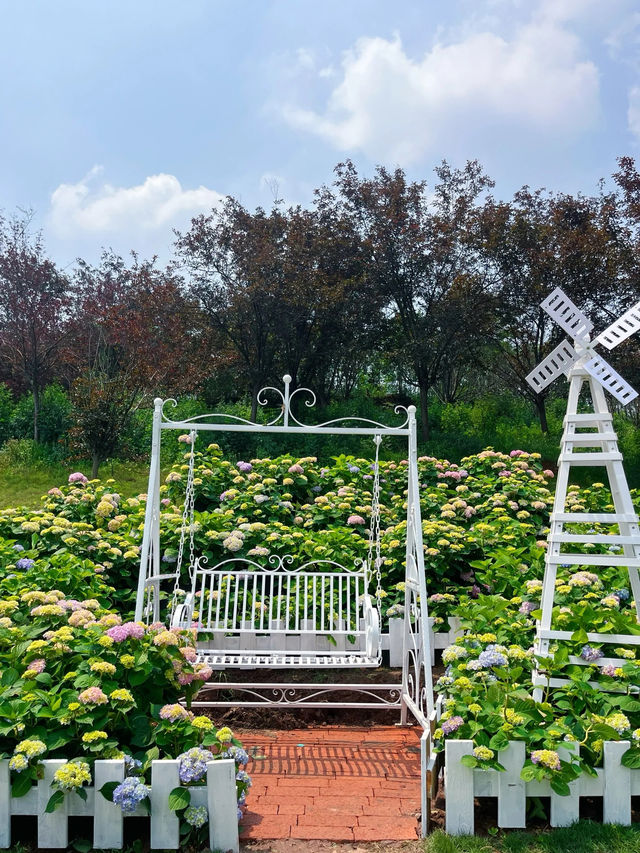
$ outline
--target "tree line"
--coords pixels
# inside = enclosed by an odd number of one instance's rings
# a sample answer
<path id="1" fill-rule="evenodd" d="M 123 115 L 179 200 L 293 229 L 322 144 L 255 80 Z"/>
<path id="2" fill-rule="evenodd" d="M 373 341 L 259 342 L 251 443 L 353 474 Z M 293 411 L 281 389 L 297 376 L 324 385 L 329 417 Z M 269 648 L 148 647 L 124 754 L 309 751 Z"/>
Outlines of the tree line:
<path id="1" fill-rule="evenodd" d="M 55 380 L 69 391 L 73 408 L 73 438 L 78 448 L 92 458 L 94 475 L 101 461 L 117 453 L 119 438 L 133 412 L 157 394 L 173 396 L 201 392 L 213 401 L 251 397 L 256 419 L 256 391 L 289 372 L 295 386 L 313 387 L 321 405 L 350 396 L 356 388 L 371 387 L 416 395 L 423 437 L 428 439 L 430 401 L 456 402 L 480 392 L 509 389 L 531 402 L 545 431 L 547 392 L 536 394 L 525 381 L 525 377 L 559 340 L 563 333 L 539 308 L 541 300 L 558 285 L 603 328 L 640 297 L 640 176 L 633 158 L 620 157 L 611 187 L 602 182 L 592 196 L 522 188 L 507 202 L 493 197 L 494 183 L 476 160 L 457 170 L 445 162 L 435 169 L 435 182 L 409 180 L 403 170 L 377 166 L 372 177 L 362 176 L 350 160 L 337 165 L 332 182 L 317 189 L 308 209 L 274 200 L 272 208 L 251 211 L 230 196 L 222 206 L 193 219 L 188 232 L 176 233 L 174 259 L 164 268 L 133 253 L 128 259 L 106 250 L 96 265 L 79 259 L 72 272 L 61 271 L 47 255 L 41 234 L 33 231 L 28 213 L 0 218 L 0 379 L 16 394 L 28 392 L 33 395 L 33 437 L 38 442 L 40 399 L 46 385 Z M 632 339 L 611 355 L 628 380 L 640 378 L 638 344 Z"/>

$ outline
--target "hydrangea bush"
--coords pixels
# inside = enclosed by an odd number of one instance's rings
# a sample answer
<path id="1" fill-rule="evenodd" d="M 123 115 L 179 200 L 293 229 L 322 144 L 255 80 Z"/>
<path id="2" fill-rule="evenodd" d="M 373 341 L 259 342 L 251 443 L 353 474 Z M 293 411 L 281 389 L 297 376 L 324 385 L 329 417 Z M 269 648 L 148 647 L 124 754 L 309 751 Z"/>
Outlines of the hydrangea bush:
<path id="1" fill-rule="evenodd" d="M 184 776 L 201 773 L 197 750 L 234 757 L 241 775 L 247 758 L 240 744 L 176 702 L 180 694 L 190 698 L 210 673 L 195 662 L 194 637 L 156 625 L 147 628 L 131 622 L 147 496 L 122 498 L 110 482 L 90 481 L 77 471 L 66 485 L 50 489 L 38 510 L 0 509 L 0 750 L 11 759 L 15 791 L 31 787 L 41 758 L 63 756 L 78 764 L 123 753 L 132 763 L 126 786 L 113 797 L 129 810 L 144 802 L 151 756 L 184 756 Z M 430 613 L 440 626 L 454 613 L 462 620 L 465 636 L 445 653 L 446 673 L 438 683 L 446 708 L 435 739 L 441 749 L 446 738 L 473 738 L 475 767 L 499 767 L 499 754 L 511 737 L 527 741 L 526 777 L 551 779 L 562 792 L 575 773 L 599 766 L 603 740 L 630 738 L 634 743 L 624 761 L 640 767 L 640 704 L 633 693 L 639 685 L 635 651 L 588 643 L 585 625 L 603 633 L 638 632 L 625 576 L 610 570 L 596 574 L 581 566 L 563 567 L 558 576 L 555 624 L 572 632 L 572 641 L 553 648 L 545 670 L 568 677 L 570 685 L 535 704 L 531 692 L 533 630 L 539 606 L 549 513 L 553 500 L 551 471 L 542 469 L 539 455 L 515 450 L 506 455 L 489 449 L 454 464 L 424 455 L 418 465 Z M 200 438 L 195 450 L 195 547 L 212 564 L 233 556 L 261 562 L 291 553 L 302 561 L 332 559 L 347 565 L 366 556 L 374 471 L 372 461 L 343 455 L 323 463 L 312 457 L 225 460 L 216 444 L 205 446 Z M 403 616 L 407 461 L 380 461 L 384 617 Z M 190 444 L 182 435 L 185 453 L 161 487 L 161 547 L 167 572 L 177 559 Z M 571 487 L 566 501 L 569 512 L 612 510 L 609 490 L 597 483 L 586 489 Z M 194 832 L 202 828 L 205 816 L 182 797 L 173 804 Z M 570 525 L 575 533 L 601 533 L 603 526 Z M 599 662 L 613 655 L 628 660 L 622 667 Z M 585 554 L 603 552 L 606 545 L 581 545 Z M 73 768 L 65 779 L 83 779 L 82 769 Z M 238 775 L 239 796 L 249 782 Z M 570 748 L 580 743 L 579 758 Z"/>

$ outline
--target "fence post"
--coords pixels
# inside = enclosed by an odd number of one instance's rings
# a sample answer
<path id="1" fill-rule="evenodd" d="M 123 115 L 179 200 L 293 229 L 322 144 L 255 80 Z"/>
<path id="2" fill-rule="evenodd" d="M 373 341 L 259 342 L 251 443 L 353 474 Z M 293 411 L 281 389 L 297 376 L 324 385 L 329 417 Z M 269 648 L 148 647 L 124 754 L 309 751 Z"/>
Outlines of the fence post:
<path id="1" fill-rule="evenodd" d="M 472 835 L 474 831 L 474 789 L 473 770 L 461 763 L 462 756 L 472 754 L 473 746 L 473 740 L 454 740 L 445 742 L 445 760 L 446 832 L 451 835 Z"/>
<path id="2" fill-rule="evenodd" d="M 0 848 L 5 849 L 11 847 L 11 788 L 9 764 L 8 758 L 0 761 Z"/>
<path id="3" fill-rule="evenodd" d="M 169 809 L 168 801 L 170 792 L 180 784 L 179 775 L 179 760 L 152 760 L 151 792 L 150 845 L 151 849 L 177 849 L 179 845 L 179 819 L 175 812 Z"/>
<path id="4" fill-rule="evenodd" d="M 222 759 L 209 762 L 207 766 L 207 804 L 209 816 L 209 845 L 212 850 L 232 851 L 238 853 L 239 849 L 239 834 L 237 814 L 236 776 L 235 760 L 231 759 Z"/>
<path id="5" fill-rule="evenodd" d="M 521 741 L 511 741 L 506 749 L 500 753 L 499 760 L 506 770 L 497 774 L 498 782 L 498 826 L 502 828 L 526 828 L 526 791 L 525 782 L 519 777 L 525 760 L 525 744 Z"/>
<path id="6" fill-rule="evenodd" d="M 97 849 L 121 849 L 123 845 L 123 816 L 121 807 L 109 801 L 100 793 L 101 787 L 108 782 L 121 782 L 124 778 L 124 760 L 96 760 L 94 767 L 94 815 L 93 846 Z"/>
<path id="7" fill-rule="evenodd" d="M 631 825 L 631 776 L 630 769 L 621 764 L 621 757 L 631 744 L 627 741 L 605 741 L 603 766 L 604 776 L 603 811 L 603 823 L 627 825 Z"/>
<path id="8" fill-rule="evenodd" d="M 51 787 L 54 775 L 57 770 L 68 762 L 63 759 L 50 759 L 42 761 L 44 773 L 43 778 L 38 780 L 38 802 L 37 835 L 39 848 L 66 848 L 68 844 L 68 797 L 78 795 L 73 792 L 66 792 L 62 803 L 51 813 L 47 814 L 45 810 L 50 798 L 56 789 Z"/>

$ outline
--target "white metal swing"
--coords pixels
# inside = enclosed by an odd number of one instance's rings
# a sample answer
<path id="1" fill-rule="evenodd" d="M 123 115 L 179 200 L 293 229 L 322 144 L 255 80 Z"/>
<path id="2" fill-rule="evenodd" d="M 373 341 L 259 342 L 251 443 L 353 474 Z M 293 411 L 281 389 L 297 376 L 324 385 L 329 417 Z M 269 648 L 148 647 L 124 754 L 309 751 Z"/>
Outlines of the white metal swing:
<path id="1" fill-rule="evenodd" d="M 193 429 L 189 435 L 191 448 L 170 618 L 171 627 L 187 629 L 197 625 L 199 659 L 214 668 L 379 667 L 382 657 L 381 622 L 380 486 L 379 461 L 380 434 L 374 435 L 375 457 L 367 560 L 356 560 L 354 567 L 345 567 L 332 560 L 313 560 L 297 566 L 292 556 L 271 555 L 266 566 L 245 558 L 228 558 L 209 568 L 206 557 L 196 557 L 194 542 L 194 463 L 197 432 Z M 189 549 L 188 573 L 191 588 L 185 595 L 181 588 L 183 559 L 187 540 Z M 377 579 L 375 597 L 368 594 L 372 575 Z"/>
<path id="2" fill-rule="evenodd" d="M 345 418 L 316 425 L 304 425 L 291 411 L 291 401 L 298 392 L 312 396 L 305 404 L 313 407 L 316 395 L 304 387 L 290 393 L 290 376 L 284 376 L 284 392 L 270 386 L 259 393 L 257 402 L 266 406 L 266 392 L 278 394 L 282 402 L 278 416 L 265 425 L 222 413 L 173 422 L 164 412 L 165 401 L 155 400 L 151 462 L 135 619 L 153 622 L 162 618 L 174 627 L 197 627 L 197 659 L 216 669 L 324 669 L 375 667 L 381 665 L 380 480 L 378 459 L 381 440 L 388 436 L 405 437 L 408 445 L 408 472 L 404 638 L 402 684 L 263 684 L 272 694 L 264 697 L 255 684 L 216 682 L 205 685 L 212 691 L 234 688 L 244 692 L 248 700 L 202 702 L 198 705 L 296 705 L 400 708 L 405 723 L 409 712 L 427 729 L 433 706 L 430 641 L 418 482 L 415 406 L 404 409 L 406 420 L 396 428 L 365 419 Z M 212 566 L 195 553 L 194 465 L 197 434 L 212 431 L 371 436 L 376 445 L 367 559 L 347 567 L 331 560 L 315 560 L 298 565 L 292 555 L 270 557 L 264 565 L 250 559 L 230 557 Z M 189 433 L 191 445 L 177 563 L 173 572 L 162 572 L 160 540 L 160 435 L 167 429 Z M 364 701 L 334 703 L 327 698 L 331 692 L 347 690 L 364 693 Z M 182 585 L 188 547 L 188 584 Z M 376 590 L 372 596 L 368 588 L 375 579 Z"/>

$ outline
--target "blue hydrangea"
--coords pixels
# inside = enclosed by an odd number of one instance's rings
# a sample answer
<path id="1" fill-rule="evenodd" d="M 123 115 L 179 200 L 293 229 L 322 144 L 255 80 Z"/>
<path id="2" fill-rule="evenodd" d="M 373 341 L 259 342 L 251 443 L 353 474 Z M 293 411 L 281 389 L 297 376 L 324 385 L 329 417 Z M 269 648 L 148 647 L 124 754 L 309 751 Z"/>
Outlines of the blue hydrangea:
<path id="1" fill-rule="evenodd" d="M 482 668 L 489 668 L 497 666 L 502 667 L 508 665 L 507 657 L 501 652 L 496 650 L 493 646 L 488 646 L 484 651 L 480 653 L 477 660 L 481 664 Z"/>
<path id="2" fill-rule="evenodd" d="M 138 777 L 128 777 L 113 790 L 113 802 L 121 807 L 123 814 L 133 814 L 138 806 L 151 792 L 151 788 L 143 783 Z"/>
<path id="3" fill-rule="evenodd" d="M 583 646 L 580 657 L 587 662 L 595 662 L 604 657 L 603 652 L 599 649 L 587 644 Z"/>
<path id="4" fill-rule="evenodd" d="M 617 596 L 621 601 L 627 601 L 630 596 L 629 590 L 624 588 L 613 590 L 613 595 Z"/>
<path id="5" fill-rule="evenodd" d="M 26 557 L 19 559 L 16 563 L 16 568 L 17 568 L 23 571 L 26 571 L 32 568 L 35 564 L 35 560 Z"/>
<path id="6" fill-rule="evenodd" d="M 252 787 L 252 781 L 250 775 L 244 770 L 239 770 L 236 775 L 236 779 L 238 782 L 245 783 L 248 787 Z"/>
<path id="7" fill-rule="evenodd" d="M 195 747 L 178 756 L 180 762 L 179 769 L 179 778 L 183 783 L 198 782 L 202 780 L 206 773 L 206 766 L 209 761 L 213 760 L 212 752 L 199 747 Z"/>
<path id="8" fill-rule="evenodd" d="M 19 544 L 15 544 L 13 547 L 14 550 L 18 552 L 24 551 L 24 547 L 23 546 Z"/>
<path id="9" fill-rule="evenodd" d="M 233 758 L 238 765 L 245 765 L 249 762 L 249 757 L 246 751 L 240 747 L 232 745 L 220 755 L 223 758 Z"/>
<path id="10" fill-rule="evenodd" d="M 360 470 L 358 466 L 349 464 L 351 465 L 347 465 L 349 472 L 353 473 L 357 473 Z"/>
<path id="11" fill-rule="evenodd" d="M 184 818 L 187 823 L 196 828 L 202 828 L 208 820 L 208 812 L 206 806 L 193 806 L 189 805 L 184 813 Z"/>
<path id="12" fill-rule="evenodd" d="M 140 760 L 136 759 L 129 755 L 125 754 L 124 758 L 125 768 L 125 772 L 127 776 L 135 775 L 136 771 L 142 766 L 142 762 Z"/>

